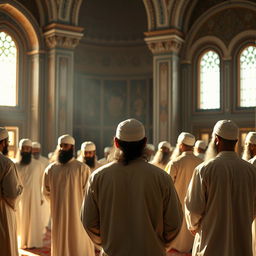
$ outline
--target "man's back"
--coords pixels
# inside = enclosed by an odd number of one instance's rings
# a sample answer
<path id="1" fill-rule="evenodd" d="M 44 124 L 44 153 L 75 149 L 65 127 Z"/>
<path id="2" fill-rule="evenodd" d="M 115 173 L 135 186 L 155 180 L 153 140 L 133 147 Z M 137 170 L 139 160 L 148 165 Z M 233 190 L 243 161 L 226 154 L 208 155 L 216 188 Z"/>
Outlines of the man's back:
<path id="1" fill-rule="evenodd" d="M 105 252 L 110 256 L 124 256 L 129 255 L 158 256 L 165 255 L 165 251 L 164 247 L 177 235 L 181 224 L 182 218 L 180 207 L 175 190 L 171 181 L 167 174 L 162 170 L 148 163 L 141 159 L 132 160 L 127 166 L 120 163 L 111 163 L 101 168 L 93 174 L 90 184 L 89 194 L 86 199 L 84 225 L 90 233 L 90 228 L 97 224 L 100 219 L 100 238 Z"/>
<path id="2" fill-rule="evenodd" d="M 210 256 L 229 255 L 236 256 L 245 255 L 249 256 L 252 255 L 251 246 L 251 227 L 253 219 L 255 215 L 256 197 L 256 168 L 238 157 L 235 152 L 223 151 L 217 155 L 215 159 L 207 163 L 202 164 L 196 168 L 191 185 L 189 188 L 186 200 L 186 206 L 191 215 L 187 215 L 190 229 L 198 229 L 195 239 L 193 250 L 193 255 L 199 254 Z"/>

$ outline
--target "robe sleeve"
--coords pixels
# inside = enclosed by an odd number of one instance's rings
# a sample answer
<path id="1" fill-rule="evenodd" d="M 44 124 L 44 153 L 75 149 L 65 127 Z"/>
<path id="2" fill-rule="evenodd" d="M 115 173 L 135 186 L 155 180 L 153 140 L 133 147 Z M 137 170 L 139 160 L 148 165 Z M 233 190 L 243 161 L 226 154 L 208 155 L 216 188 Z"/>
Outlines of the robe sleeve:
<path id="1" fill-rule="evenodd" d="M 16 199 L 21 195 L 23 188 L 22 183 L 15 165 L 13 163 L 9 165 L 8 170 L 3 178 L 2 183 L 2 188 L 0 193 L 1 195 L 8 204 L 10 206 L 14 209 L 15 209 Z"/>
<path id="2" fill-rule="evenodd" d="M 172 179 L 174 184 L 175 184 L 177 174 L 178 170 L 177 166 L 176 166 L 175 162 L 170 161 L 170 163 L 168 165 L 168 169 L 167 171 L 169 175 L 170 175 Z"/>
<path id="3" fill-rule="evenodd" d="M 193 175 L 189 185 L 185 199 L 185 217 L 188 229 L 191 231 L 195 231 L 195 232 L 200 229 L 200 224 L 204 214 L 206 205 L 206 187 L 203 179 L 201 170 L 200 168 L 196 168 Z"/>
<path id="4" fill-rule="evenodd" d="M 48 166 L 45 170 L 44 174 L 43 175 L 43 183 L 42 188 L 43 194 L 47 200 L 50 200 L 50 191 L 51 193 L 50 188 L 49 174 L 49 170 Z"/>
<path id="5" fill-rule="evenodd" d="M 164 200 L 164 231 L 163 235 L 165 247 L 168 248 L 168 247 L 173 240 L 178 234 L 180 230 L 182 225 L 183 217 L 182 207 L 176 191 L 172 180 L 170 179 L 168 180 L 169 184 Z"/>
<path id="6" fill-rule="evenodd" d="M 96 195 L 97 191 L 96 190 L 96 186 L 93 181 L 93 175 L 91 175 L 89 181 L 87 190 L 82 207 L 81 214 L 81 219 L 84 227 L 89 236 L 94 243 L 98 245 L 101 245 L 102 241 L 101 242 L 100 229 L 100 219 L 98 207 L 96 199 Z"/>

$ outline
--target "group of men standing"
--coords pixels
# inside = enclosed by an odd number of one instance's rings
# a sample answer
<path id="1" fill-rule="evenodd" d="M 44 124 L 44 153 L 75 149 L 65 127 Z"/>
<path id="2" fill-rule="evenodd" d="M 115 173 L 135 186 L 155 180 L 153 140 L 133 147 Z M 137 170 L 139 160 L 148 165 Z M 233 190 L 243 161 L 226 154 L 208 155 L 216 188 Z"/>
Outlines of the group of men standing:
<path id="1" fill-rule="evenodd" d="M 45 168 L 40 160 L 40 168 L 34 166 L 36 159 L 31 160 L 28 153 L 32 151 L 32 142 L 26 138 L 20 142 L 21 159 L 16 165 L 4 155 L 8 149 L 8 133 L 5 128 L 0 128 L 0 214 L 0 251 L 6 252 L 6 256 L 17 256 L 16 220 L 15 211 L 18 199 L 24 208 L 18 210 L 18 232 L 22 236 L 21 245 L 40 247 L 39 240 L 33 228 L 38 226 L 38 219 L 31 218 L 32 212 L 42 208 L 45 198 L 50 202 L 52 234 L 52 256 L 94 256 L 95 246 L 102 249 L 102 254 L 110 256 L 164 256 L 169 249 L 183 253 L 192 251 L 193 256 L 245 255 L 252 256 L 256 247 L 252 241 L 256 228 L 252 224 L 256 215 L 256 153 L 256 132 L 251 132 L 247 135 L 243 158 L 250 161 L 242 160 L 235 151 L 239 130 L 235 123 L 229 120 L 220 120 L 214 127 L 211 141 L 206 153 L 207 160 L 203 161 L 203 151 L 194 154 L 195 137 L 189 133 L 183 132 L 178 136 L 176 148 L 171 156 L 171 146 L 166 141 L 159 145 L 162 161 L 161 166 L 157 161 L 147 162 L 144 158 L 144 151 L 147 141 L 143 124 L 136 119 L 128 119 L 118 125 L 114 139 L 115 153 L 113 162 L 100 166 L 95 156 L 96 146 L 91 142 L 82 143 L 81 155 L 78 159 L 74 158 L 75 139 L 69 135 L 59 137 L 55 160 Z M 198 146 L 205 150 L 204 142 L 197 142 Z M 43 225 L 47 225 L 46 220 L 42 220 Z M 41 157 L 37 152 L 37 160 Z"/>

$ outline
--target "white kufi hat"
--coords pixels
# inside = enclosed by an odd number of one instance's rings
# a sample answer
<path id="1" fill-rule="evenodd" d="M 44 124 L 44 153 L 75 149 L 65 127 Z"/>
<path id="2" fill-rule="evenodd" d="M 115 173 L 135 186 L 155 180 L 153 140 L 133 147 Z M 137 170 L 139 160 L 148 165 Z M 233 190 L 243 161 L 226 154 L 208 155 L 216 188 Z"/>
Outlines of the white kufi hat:
<path id="1" fill-rule="evenodd" d="M 8 132 L 6 128 L 2 127 L 0 127 L 0 141 L 4 140 L 4 139 L 8 138 Z"/>
<path id="2" fill-rule="evenodd" d="M 68 144 L 75 145 L 75 140 L 71 135 L 67 134 L 63 135 L 58 138 L 58 145 L 63 144 L 61 143 L 65 144 Z"/>
<path id="3" fill-rule="evenodd" d="M 213 134 L 215 134 L 219 136 L 224 139 L 229 140 L 238 140 L 239 130 L 238 126 L 231 120 L 219 120 L 215 125 L 213 130 Z"/>
<path id="4" fill-rule="evenodd" d="M 163 147 L 165 147 L 169 149 L 170 151 L 171 149 L 171 144 L 167 141 L 163 141 L 159 143 L 158 146 L 158 150 L 159 150 Z"/>
<path id="5" fill-rule="evenodd" d="M 24 138 L 20 140 L 19 145 L 19 149 L 21 150 L 23 146 L 33 147 L 32 146 L 32 141 L 31 140 L 27 138 Z"/>
<path id="6" fill-rule="evenodd" d="M 201 140 L 197 140 L 195 144 L 195 148 L 200 148 L 204 150 L 205 150 L 207 146 L 205 142 L 206 141 Z"/>
<path id="7" fill-rule="evenodd" d="M 86 141 L 82 143 L 81 147 L 81 151 L 96 151 L 96 145 L 91 141 Z"/>
<path id="8" fill-rule="evenodd" d="M 256 132 L 249 132 L 246 137 L 245 142 L 246 143 L 255 144 L 256 146 Z"/>
<path id="9" fill-rule="evenodd" d="M 40 149 L 41 148 L 41 144 L 38 142 L 32 142 L 32 148 L 35 148 Z"/>
<path id="10" fill-rule="evenodd" d="M 128 119 L 118 124 L 116 131 L 116 138 L 122 141 L 129 142 L 133 142 L 143 140 L 141 139 L 145 138 L 145 129 L 143 124 L 139 121 L 135 119 Z"/>
<path id="11" fill-rule="evenodd" d="M 186 132 L 182 132 L 179 136 L 177 142 L 179 144 L 184 144 L 188 146 L 194 146 L 195 140 L 195 139 L 194 135 L 191 134 Z"/>

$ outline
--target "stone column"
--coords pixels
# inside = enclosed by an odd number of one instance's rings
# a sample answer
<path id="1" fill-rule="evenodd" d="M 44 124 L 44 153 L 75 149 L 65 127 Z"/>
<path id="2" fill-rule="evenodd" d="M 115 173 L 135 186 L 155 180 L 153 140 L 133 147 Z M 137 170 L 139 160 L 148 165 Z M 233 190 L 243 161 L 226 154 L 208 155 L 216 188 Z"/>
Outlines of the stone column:
<path id="1" fill-rule="evenodd" d="M 45 28 L 44 37 L 45 35 L 46 44 L 49 50 L 48 53 L 48 61 L 47 65 L 48 69 L 48 79 L 46 82 L 46 107 L 45 111 L 46 115 L 45 126 L 45 132 L 44 137 L 46 140 L 48 147 L 48 151 L 52 151 L 55 149 L 57 142 L 57 138 L 61 135 L 68 133 L 72 135 L 73 129 L 73 99 L 74 77 L 74 50 L 82 36 L 83 28 L 60 24 L 51 24 Z"/>
<path id="2" fill-rule="evenodd" d="M 145 32 L 146 37 L 145 40 L 149 48 L 153 54 L 153 142 L 156 146 L 158 142 L 165 140 L 169 141 L 174 145 L 175 145 L 177 137 L 180 131 L 180 106 L 181 106 L 178 80 L 179 78 L 179 58 L 178 54 L 182 44 L 183 40 L 179 31 L 173 30 L 166 31 Z"/>

